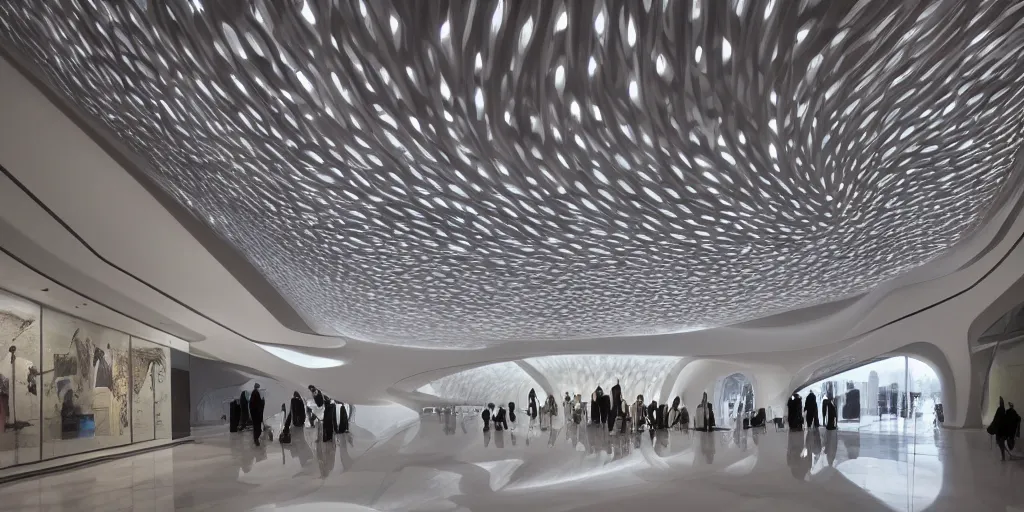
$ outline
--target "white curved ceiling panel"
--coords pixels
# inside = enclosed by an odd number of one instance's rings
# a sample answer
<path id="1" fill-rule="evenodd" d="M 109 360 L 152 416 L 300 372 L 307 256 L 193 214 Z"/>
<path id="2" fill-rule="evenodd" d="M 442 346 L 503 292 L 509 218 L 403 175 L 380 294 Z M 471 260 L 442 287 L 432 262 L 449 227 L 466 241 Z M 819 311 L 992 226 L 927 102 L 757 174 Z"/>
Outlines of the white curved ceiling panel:
<path id="1" fill-rule="evenodd" d="M 149 177 L 243 253 L 318 332 L 384 343 L 433 347 L 472 347 L 519 339 L 585 338 L 688 330 L 737 322 L 865 291 L 944 252 L 982 222 L 1011 174 L 1012 156 L 1021 144 L 1023 41 L 1014 30 L 1021 14 L 1012 1 L 857 2 L 529 2 L 279 2 L 10 0 L 0 3 L 0 42 L 40 68 L 56 91 L 99 120 L 153 164 Z"/>

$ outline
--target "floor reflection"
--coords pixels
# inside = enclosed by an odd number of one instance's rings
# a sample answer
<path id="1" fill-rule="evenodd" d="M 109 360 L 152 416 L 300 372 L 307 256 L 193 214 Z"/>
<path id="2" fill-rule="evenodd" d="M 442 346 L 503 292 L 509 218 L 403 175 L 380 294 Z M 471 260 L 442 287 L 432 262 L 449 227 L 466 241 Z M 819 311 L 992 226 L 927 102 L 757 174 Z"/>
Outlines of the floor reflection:
<path id="1" fill-rule="evenodd" d="M 333 442 L 319 443 L 315 429 L 296 429 L 290 444 L 266 443 L 256 448 L 249 437 L 216 431 L 200 432 L 198 443 L 0 487 L 0 510 L 113 510 L 117 509 L 322 510 L 329 505 L 344 510 L 578 510 L 619 506 L 654 505 L 679 509 L 681 504 L 732 509 L 844 510 L 1002 510 L 1024 504 L 1024 495 L 1017 484 L 1024 472 L 1021 461 L 999 463 L 983 432 L 937 431 L 919 426 L 897 433 L 862 430 L 775 432 L 774 428 L 715 432 L 661 431 L 616 435 L 599 426 L 569 424 L 542 431 L 522 423 L 509 430 L 483 432 L 478 417 L 429 416 L 390 438 L 375 438 L 366 431 L 340 436 Z"/>

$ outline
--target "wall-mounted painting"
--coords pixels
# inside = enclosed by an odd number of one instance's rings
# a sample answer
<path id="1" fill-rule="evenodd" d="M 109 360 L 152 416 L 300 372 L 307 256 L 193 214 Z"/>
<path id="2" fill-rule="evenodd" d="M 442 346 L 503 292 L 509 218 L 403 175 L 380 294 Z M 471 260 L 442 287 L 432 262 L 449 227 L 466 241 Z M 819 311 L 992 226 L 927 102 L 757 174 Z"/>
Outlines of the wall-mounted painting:
<path id="1" fill-rule="evenodd" d="M 131 413 L 129 405 L 130 369 L 129 335 L 45 308 L 42 315 L 43 325 L 42 383 L 43 395 L 43 458 L 50 458 L 131 443 Z"/>
<path id="2" fill-rule="evenodd" d="M 39 372 L 40 366 L 40 308 L 36 304 L 0 291 L 0 468 L 39 460 L 41 431 L 40 418 Z"/>
<path id="3" fill-rule="evenodd" d="M 172 434 L 171 413 L 170 376 L 170 349 L 137 337 L 132 337 L 131 356 L 132 374 L 133 442 L 138 442 L 156 439 L 170 439 Z"/>

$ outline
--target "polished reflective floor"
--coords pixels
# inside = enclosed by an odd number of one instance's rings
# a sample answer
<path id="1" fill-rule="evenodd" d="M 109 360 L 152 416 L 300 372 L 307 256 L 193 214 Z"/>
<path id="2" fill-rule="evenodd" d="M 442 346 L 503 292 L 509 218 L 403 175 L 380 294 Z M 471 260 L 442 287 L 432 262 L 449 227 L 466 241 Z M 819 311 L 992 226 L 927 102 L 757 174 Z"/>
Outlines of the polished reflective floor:
<path id="1" fill-rule="evenodd" d="M 514 431 L 482 433 L 478 418 L 430 416 L 388 439 L 378 439 L 360 428 L 333 443 L 316 442 L 311 428 L 284 447 L 275 441 L 256 448 L 247 434 L 228 434 L 216 429 L 200 432 L 195 443 L 0 487 L 0 510 L 81 511 L 141 510 L 434 511 L 519 511 L 628 510 L 632 507 L 669 507 L 661 510 L 877 511 L 881 510 L 1024 511 L 1024 460 L 999 461 L 999 451 L 983 431 L 934 430 L 927 419 L 909 422 L 890 420 L 859 428 L 832 432 L 821 429 L 802 432 L 750 431 L 707 433 L 676 431 L 611 437 L 604 428 L 580 426 L 563 427 L 544 432 L 521 425 Z"/>

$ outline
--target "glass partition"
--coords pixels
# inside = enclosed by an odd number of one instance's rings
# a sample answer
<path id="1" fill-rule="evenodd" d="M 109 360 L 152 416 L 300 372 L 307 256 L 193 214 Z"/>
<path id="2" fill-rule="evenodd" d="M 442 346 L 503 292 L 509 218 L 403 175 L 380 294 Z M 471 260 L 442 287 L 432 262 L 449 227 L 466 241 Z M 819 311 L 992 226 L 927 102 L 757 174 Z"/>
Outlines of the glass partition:
<path id="1" fill-rule="evenodd" d="M 170 348 L 43 307 L 33 302 L 0 290 L 0 447 L 0 469 L 47 459 L 157 439 L 172 439 L 172 418 Z"/>
<path id="2" fill-rule="evenodd" d="M 40 349 L 40 308 L 35 304 L 0 291 L 0 468 L 20 464 L 38 461 L 40 457 L 40 444 L 41 406 L 39 389 Z"/>
<path id="3" fill-rule="evenodd" d="M 872 425 L 878 425 L 884 428 L 894 425 L 903 426 L 907 421 L 932 423 L 941 418 L 941 413 L 936 418 L 936 412 L 941 411 L 942 395 L 938 377 L 933 369 L 925 363 L 912 358 L 900 356 L 877 361 L 836 375 L 804 387 L 798 391 L 802 399 L 806 400 L 810 391 L 814 391 L 819 407 L 824 398 L 829 397 L 833 399 L 837 412 L 839 428 L 859 428 Z"/>
<path id="4" fill-rule="evenodd" d="M 130 383 L 129 336 L 68 315 L 44 308 L 43 313 L 43 458 L 51 458 L 131 443 L 130 416 L 128 390 Z"/>

